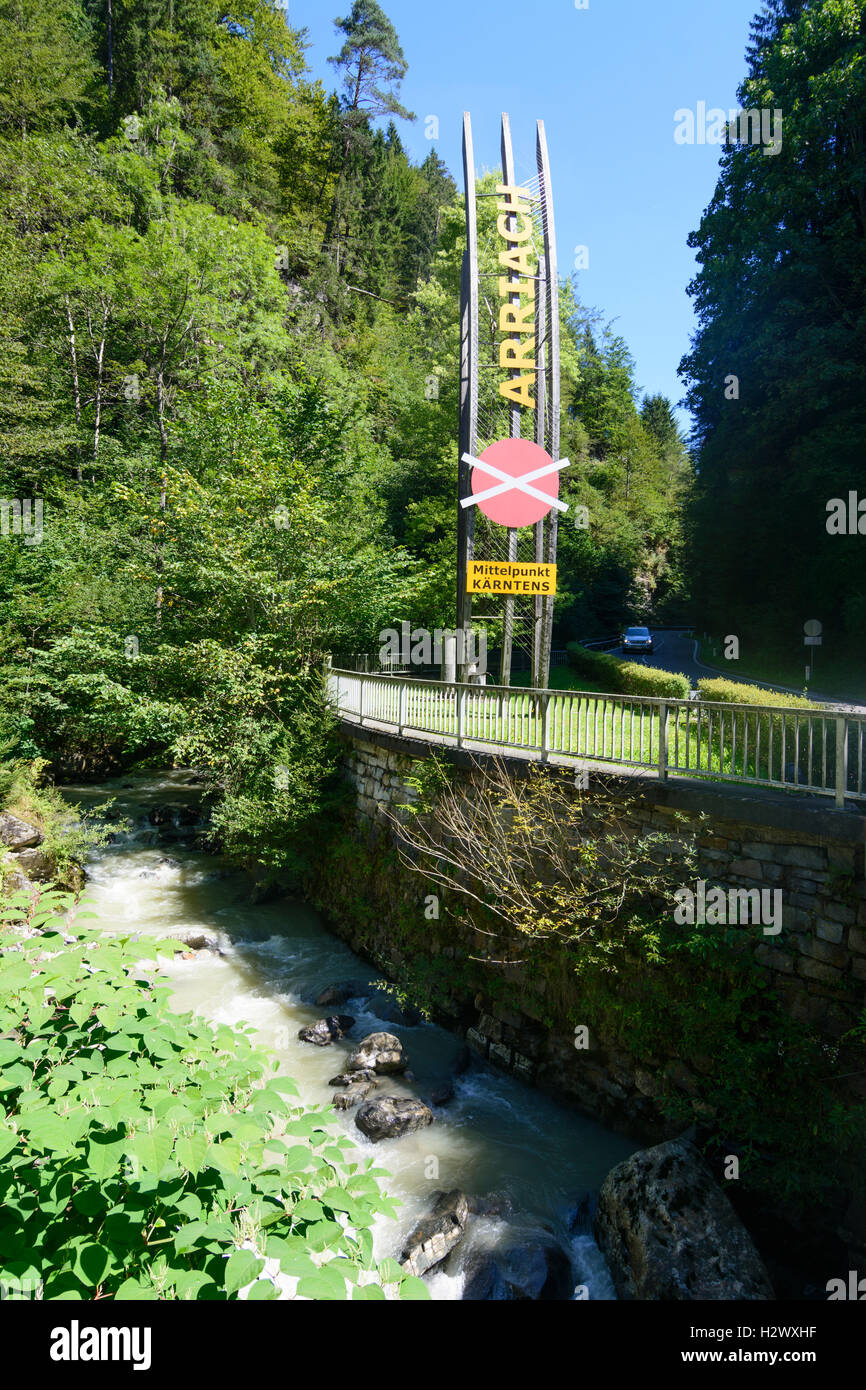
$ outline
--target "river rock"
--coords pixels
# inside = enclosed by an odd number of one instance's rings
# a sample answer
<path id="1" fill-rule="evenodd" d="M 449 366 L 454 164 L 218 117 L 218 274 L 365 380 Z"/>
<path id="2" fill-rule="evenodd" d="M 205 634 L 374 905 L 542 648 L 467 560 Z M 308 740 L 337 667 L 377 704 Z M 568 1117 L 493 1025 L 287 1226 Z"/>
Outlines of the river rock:
<path id="1" fill-rule="evenodd" d="M 188 951 L 195 952 L 206 949 L 215 949 L 217 946 L 217 941 L 203 934 L 193 934 L 179 935 L 175 938 L 184 944 Z"/>
<path id="2" fill-rule="evenodd" d="M 464 1282 L 462 1296 L 463 1301 L 567 1301 L 573 1299 L 574 1281 L 570 1260 L 563 1248 L 552 1242 L 532 1241 L 523 1246 L 470 1251 L 463 1264 Z"/>
<path id="3" fill-rule="evenodd" d="M 597 1208 L 597 1195 L 588 1191 L 580 1195 L 563 1213 L 563 1220 L 566 1230 L 572 1235 L 582 1232 L 591 1232 L 593 1219 Z"/>
<path id="4" fill-rule="evenodd" d="M 1 811 L 0 816 L 0 841 L 9 848 L 16 851 L 40 845 L 44 841 L 44 836 L 41 830 L 6 811 Z"/>
<path id="5" fill-rule="evenodd" d="M 458 1053 L 453 1066 L 454 1077 L 459 1077 L 469 1070 L 472 1060 L 471 1052 L 468 1046 L 464 1044 Z"/>
<path id="6" fill-rule="evenodd" d="M 378 1074 L 392 1074 L 405 1071 L 408 1065 L 408 1058 L 399 1039 L 394 1035 L 384 1032 L 376 1032 L 365 1037 L 352 1052 L 346 1062 L 345 1067 L 346 1071 L 371 1070 Z"/>
<path id="7" fill-rule="evenodd" d="M 467 1255 L 462 1270 L 464 1279 L 461 1297 L 462 1301 L 508 1301 L 512 1296 L 505 1281 L 501 1267 L 491 1251 L 483 1250 L 474 1250 Z"/>
<path id="8" fill-rule="evenodd" d="M 507 1194 L 499 1192 L 494 1192 L 481 1195 L 473 1194 L 469 1199 L 469 1209 L 471 1214 L 486 1217 L 501 1219 L 508 1218 L 514 1214 L 513 1202 Z"/>
<path id="9" fill-rule="evenodd" d="M 454 1085 L 452 1081 L 447 1081 L 433 1088 L 431 1095 L 431 1104 L 435 1107 L 440 1108 L 450 1103 L 454 1098 Z"/>
<path id="10" fill-rule="evenodd" d="M 352 1073 L 346 1072 L 341 1073 L 330 1079 L 328 1084 L 333 1087 L 345 1087 L 353 1085 L 360 1082 L 369 1082 L 375 1085 L 377 1082 L 376 1073 L 370 1070 L 361 1070 Z"/>
<path id="11" fill-rule="evenodd" d="M 153 826 L 173 825 L 174 811 L 174 807 L 167 805 L 155 805 L 150 810 L 148 817 L 149 824 Z"/>
<path id="12" fill-rule="evenodd" d="M 355 1022 L 353 1017 L 338 1015 L 318 1020 L 313 1026 L 299 1030 L 298 1035 L 299 1040 L 319 1046 L 326 1046 L 335 1041 L 340 1039 L 353 1027 Z"/>
<path id="13" fill-rule="evenodd" d="M 333 1007 L 342 1005 L 349 999 L 361 993 L 364 987 L 358 981 L 349 980 L 331 984 L 321 991 L 314 1002 L 317 1007 Z"/>
<path id="14" fill-rule="evenodd" d="M 18 851 L 16 856 L 22 871 L 31 881 L 46 882 L 52 879 L 57 872 L 55 860 L 42 849 L 35 846 Z"/>
<path id="15" fill-rule="evenodd" d="M 693 1144 L 681 1138 L 641 1150 L 609 1172 L 602 1186 L 594 1224 L 594 1236 L 606 1259 L 619 1297 L 646 1300 L 769 1300 L 774 1298 L 769 1276 L 748 1233 Z"/>
<path id="16" fill-rule="evenodd" d="M 504 1278 L 513 1298 L 548 1301 L 555 1300 L 560 1301 L 571 1300 L 574 1290 L 571 1262 L 565 1251 L 556 1243 L 539 1241 L 509 1248 L 505 1253 L 503 1264 Z"/>
<path id="17" fill-rule="evenodd" d="M 6 890 L 10 893 L 21 892 L 35 893 L 38 887 L 21 870 L 17 859 L 11 855 L 0 863 L 0 875 L 4 882 Z"/>
<path id="18" fill-rule="evenodd" d="M 395 1138 L 432 1124 L 434 1119 L 432 1111 L 422 1102 L 414 1099 L 389 1096 L 365 1101 L 356 1114 L 355 1121 L 357 1127 L 374 1142 L 389 1138 Z"/>
<path id="19" fill-rule="evenodd" d="M 334 1108 L 339 1111 L 345 1111 L 364 1101 L 376 1084 L 372 1082 L 355 1082 L 340 1090 L 335 1094 L 333 1101 Z"/>
<path id="20" fill-rule="evenodd" d="M 372 1014 L 386 1022 L 408 1026 L 417 1026 L 424 1022 L 423 1016 L 416 1006 L 408 1002 L 402 1004 L 391 994 L 387 991 L 379 989 L 372 992 L 367 1003 Z"/>
<path id="21" fill-rule="evenodd" d="M 468 1200 L 465 1193 L 457 1189 L 448 1192 L 435 1194 L 435 1200 L 430 1212 L 416 1226 L 407 1238 L 399 1262 L 407 1272 L 419 1277 L 443 1262 L 463 1237 L 469 1214 Z"/>

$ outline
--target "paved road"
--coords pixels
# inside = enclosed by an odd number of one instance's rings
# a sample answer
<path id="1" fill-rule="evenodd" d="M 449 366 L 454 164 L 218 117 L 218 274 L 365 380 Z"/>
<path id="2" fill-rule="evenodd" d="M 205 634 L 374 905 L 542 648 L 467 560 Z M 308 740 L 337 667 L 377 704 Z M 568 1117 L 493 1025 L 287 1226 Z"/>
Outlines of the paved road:
<path id="1" fill-rule="evenodd" d="M 727 669 L 707 667 L 695 659 L 696 644 L 694 638 L 679 632 L 663 631 L 653 631 L 655 649 L 653 655 L 633 656 L 628 658 L 644 664 L 686 675 L 696 687 L 698 679 L 724 676 L 766 689 L 799 696 L 803 692 L 738 675 L 736 661 L 725 663 Z M 827 703 L 851 713 L 866 712 L 866 706 L 845 701 L 828 693 L 810 692 L 809 698 L 819 703 Z M 621 648 L 613 648 L 612 654 L 622 657 Z"/>

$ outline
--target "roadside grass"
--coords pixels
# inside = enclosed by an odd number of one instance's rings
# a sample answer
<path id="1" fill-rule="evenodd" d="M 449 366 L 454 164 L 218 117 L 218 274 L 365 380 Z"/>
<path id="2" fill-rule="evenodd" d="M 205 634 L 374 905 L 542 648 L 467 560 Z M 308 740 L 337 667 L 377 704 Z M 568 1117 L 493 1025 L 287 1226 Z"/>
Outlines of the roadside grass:
<path id="1" fill-rule="evenodd" d="M 815 649 L 802 646 L 799 652 L 770 647 L 754 652 L 744 649 L 737 661 L 724 659 L 724 639 L 711 635 L 699 638 L 697 660 L 742 683 L 754 680 L 785 686 L 806 695 L 815 690 L 842 700 L 866 704 L 866 661 L 849 656 L 833 656 L 823 647 Z M 808 685 L 805 678 L 806 665 L 811 661 L 814 668 Z"/>
<path id="2" fill-rule="evenodd" d="M 588 677 L 580 674 L 569 666 L 565 665 L 551 668 L 549 685 L 551 689 L 582 691 L 594 693 L 601 693 L 605 690 L 602 685 Z M 511 683 L 512 688 L 520 688 L 531 687 L 531 671 L 522 671 L 512 674 Z"/>
<path id="3" fill-rule="evenodd" d="M 745 711 L 736 705 L 712 708 L 698 703 L 668 707 L 666 766 L 669 772 L 749 784 L 770 782 L 804 788 L 826 787 L 834 765 L 835 731 L 829 727 L 826 742 L 809 734 L 808 715 L 767 708 L 766 712 Z M 598 692 L 564 691 L 549 702 L 546 746 L 552 754 L 593 762 L 656 768 L 661 758 L 661 724 L 658 706 L 647 697 L 627 703 Z M 541 703 L 530 693 L 498 691 L 481 687 L 473 689 L 463 705 L 463 739 L 467 743 L 540 751 L 546 741 Z M 406 707 L 406 728 L 453 737 L 458 732 L 454 698 L 442 699 L 438 691 L 412 692 Z M 372 705 L 365 711 L 369 718 L 393 722 L 393 711 L 383 703 L 377 711 Z"/>

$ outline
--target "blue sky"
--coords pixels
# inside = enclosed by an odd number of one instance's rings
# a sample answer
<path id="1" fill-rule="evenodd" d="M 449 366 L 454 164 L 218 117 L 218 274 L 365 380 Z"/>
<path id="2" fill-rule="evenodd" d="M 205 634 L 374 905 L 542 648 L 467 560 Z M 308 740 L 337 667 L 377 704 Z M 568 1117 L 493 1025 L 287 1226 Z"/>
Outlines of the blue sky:
<path id="1" fill-rule="evenodd" d="M 638 388 L 679 400 L 683 391 L 676 370 L 696 323 L 686 289 L 696 264 L 686 242 L 713 194 L 720 150 L 714 145 L 680 145 L 674 142 L 674 112 L 704 102 L 709 107 L 734 108 L 736 90 L 743 77 L 750 19 L 762 7 L 759 0 L 590 0 L 586 10 L 569 0 L 379 0 L 397 29 L 409 67 L 401 99 L 419 118 L 414 124 L 398 123 L 406 148 L 419 162 L 430 152 L 423 118 L 438 116 L 440 139 L 432 143 L 462 186 L 461 129 L 463 109 L 472 113 L 477 168 L 499 167 L 499 113 L 510 112 L 518 180 L 535 173 L 535 120 L 544 119 L 550 151 L 561 273 L 571 274 L 579 244 L 589 249 L 589 267 L 576 272 L 579 297 L 614 322 L 634 355 Z M 326 61 L 340 46 L 332 19 L 351 10 L 351 0 L 287 0 L 291 24 L 309 29 L 311 69 L 331 88 L 337 75 Z"/>

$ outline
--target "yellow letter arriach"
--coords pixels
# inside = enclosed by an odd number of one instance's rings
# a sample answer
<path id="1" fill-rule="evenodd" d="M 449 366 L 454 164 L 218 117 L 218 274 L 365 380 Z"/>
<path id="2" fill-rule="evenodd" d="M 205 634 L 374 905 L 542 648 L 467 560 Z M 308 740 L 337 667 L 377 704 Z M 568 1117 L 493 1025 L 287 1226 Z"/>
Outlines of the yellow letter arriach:
<path id="1" fill-rule="evenodd" d="M 532 393 L 535 385 L 535 375 L 528 376 L 524 375 L 516 379 L 505 381 L 499 383 L 499 392 L 504 398 L 528 409 L 535 409 L 535 401 Z"/>
<path id="2" fill-rule="evenodd" d="M 522 242 L 531 239 L 533 232 L 533 227 L 528 215 L 524 213 L 525 225 L 521 231 L 509 229 L 508 225 L 511 215 L 505 214 L 499 216 L 497 223 L 498 233 L 506 240 L 512 242 Z"/>

